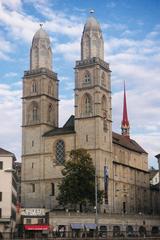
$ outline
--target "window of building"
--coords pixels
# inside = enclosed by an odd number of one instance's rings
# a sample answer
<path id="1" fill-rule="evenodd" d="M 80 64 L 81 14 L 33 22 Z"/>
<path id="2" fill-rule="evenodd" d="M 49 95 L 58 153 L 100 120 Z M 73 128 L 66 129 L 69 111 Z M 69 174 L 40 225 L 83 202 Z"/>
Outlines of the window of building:
<path id="1" fill-rule="evenodd" d="M 86 84 L 91 82 L 91 80 L 90 73 L 87 71 L 84 76 L 84 83 L 86 83 Z"/>
<path id="2" fill-rule="evenodd" d="M 44 223 L 44 219 L 43 218 L 39 218 L 38 220 L 38 224 L 43 224 Z"/>
<path id="3" fill-rule="evenodd" d="M 32 162 L 32 170 L 34 167 L 34 162 Z"/>
<path id="4" fill-rule="evenodd" d="M 92 103 L 91 96 L 88 94 L 87 93 L 84 97 L 84 113 L 86 114 L 90 114 L 92 111 Z"/>
<path id="5" fill-rule="evenodd" d="M 49 104 L 48 109 L 48 120 L 50 123 L 51 119 L 52 107 L 52 104 Z"/>
<path id="6" fill-rule="evenodd" d="M 34 145 L 34 141 L 32 139 L 32 148 Z"/>
<path id="7" fill-rule="evenodd" d="M 58 164 L 63 164 L 65 160 L 65 145 L 63 140 L 59 140 L 56 144 L 56 160 Z"/>
<path id="8" fill-rule="evenodd" d="M 105 95 L 103 95 L 101 104 L 102 110 L 103 111 L 107 111 L 107 100 Z"/>
<path id="9" fill-rule="evenodd" d="M 2 192 L 0 192 L 0 201 L 2 201 Z"/>
<path id="10" fill-rule="evenodd" d="M 48 94 L 51 95 L 53 94 L 53 85 L 51 81 L 50 81 L 48 85 Z"/>
<path id="11" fill-rule="evenodd" d="M 55 184 L 53 183 L 51 183 L 51 196 L 54 196 L 55 194 Z"/>
<path id="12" fill-rule="evenodd" d="M 0 170 L 4 169 L 3 168 L 3 163 L 4 162 L 0 161 Z"/>
<path id="13" fill-rule="evenodd" d="M 31 184 L 31 191 L 34 192 L 35 192 L 35 184 Z"/>
<path id="14" fill-rule="evenodd" d="M 86 142 L 88 142 L 88 135 L 86 135 Z"/>
<path id="15" fill-rule="evenodd" d="M 32 81 L 32 92 L 35 93 L 37 92 L 37 85 L 36 81 Z"/>
<path id="16" fill-rule="evenodd" d="M 2 209 L 0 207 L 0 219 L 2 216 Z"/>
<path id="17" fill-rule="evenodd" d="M 102 86 L 106 86 L 105 74 L 104 71 L 101 75 L 101 82 Z"/>
<path id="18" fill-rule="evenodd" d="M 123 212 L 125 215 L 126 211 L 126 202 L 123 202 Z"/>
<path id="19" fill-rule="evenodd" d="M 33 116 L 32 114 L 33 118 L 33 121 L 35 121 L 39 118 L 37 117 L 38 115 L 38 110 L 37 106 L 33 106 Z"/>
<path id="20" fill-rule="evenodd" d="M 26 224 L 31 224 L 31 219 L 30 218 L 26 218 Z"/>

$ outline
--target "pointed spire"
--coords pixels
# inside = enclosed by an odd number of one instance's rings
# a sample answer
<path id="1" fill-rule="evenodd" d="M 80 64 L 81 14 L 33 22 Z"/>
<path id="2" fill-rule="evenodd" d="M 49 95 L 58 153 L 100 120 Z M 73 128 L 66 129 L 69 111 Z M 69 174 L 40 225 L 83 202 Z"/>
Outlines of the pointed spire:
<path id="1" fill-rule="evenodd" d="M 126 96 L 125 85 L 125 80 L 124 82 L 124 95 L 123 110 L 123 117 L 121 125 L 122 133 L 123 136 L 125 136 L 129 138 L 130 136 L 130 131 L 129 133 L 130 128 L 128 119 L 127 108 Z"/>

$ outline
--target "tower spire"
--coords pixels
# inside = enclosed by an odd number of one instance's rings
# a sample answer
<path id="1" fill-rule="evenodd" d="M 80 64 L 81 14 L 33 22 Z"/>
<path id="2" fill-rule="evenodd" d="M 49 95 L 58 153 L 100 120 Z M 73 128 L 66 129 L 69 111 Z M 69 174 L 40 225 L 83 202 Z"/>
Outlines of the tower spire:
<path id="1" fill-rule="evenodd" d="M 124 82 L 124 94 L 123 109 L 123 117 L 121 125 L 122 135 L 129 138 L 130 136 L 130 131 L 129 133 L 130 127 L 128 119 L 127 108 L 126 95 L 125 84 L 125 80 Z"/>

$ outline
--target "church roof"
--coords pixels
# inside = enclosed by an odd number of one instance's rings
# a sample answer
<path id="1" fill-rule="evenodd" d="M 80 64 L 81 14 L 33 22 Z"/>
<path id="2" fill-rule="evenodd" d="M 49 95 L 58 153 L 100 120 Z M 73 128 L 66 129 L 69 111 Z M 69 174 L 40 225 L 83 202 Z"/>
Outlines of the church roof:
<path id="1" fill-rule="evenodd" d="M 119 145 L 132 151 L 134 151 L 140 153 L 147 153 L 137 142 L 130 138 L 129 139 L 125 137 L 124 136 L 114 132 L 112 132 L 112 142 L 115 144 Z M 45 133 L 43 136 L 46 137 L 58 135 L 68 134 L 75 133 L 74 122 L 74 115 L 71 115 L 70 117 L 64 125 L 64 126 L 60 128 L 56 128 Z"/>
<path id="2" fill-rule="evenodd" d="M 58 135 L 69 134 L 75 133 L 74 126 L 74 116 L 72 115 L 67 121 L 64 125 L 63 127 L 59 128 L 54 128 L 54 129 L 47 132 L 42 136 L 46 137 Z"/>
<path id="3" fill-rule="evenodd" d="M 124 136 L 114 132 L 112 132 L 112 139 L 113 143 L 114 143 L 121 146 L 133 151 L 140 153 L 147 153 L 136 141 L 130 138 L 129 139 Z"/>

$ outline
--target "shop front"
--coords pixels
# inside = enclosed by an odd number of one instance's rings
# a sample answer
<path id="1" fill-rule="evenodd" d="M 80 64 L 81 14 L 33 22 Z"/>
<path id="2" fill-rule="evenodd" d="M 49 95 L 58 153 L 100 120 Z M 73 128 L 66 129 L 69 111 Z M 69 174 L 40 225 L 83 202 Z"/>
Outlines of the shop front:
<path id="1" fill-rule="evenodd" d="M 36 238 L 47 237 L 49 233 L 50 227 L 49 225 L 45 225 L 33 224 L 31 225 L 28 224 L 24 225 L 24 236 L 27 238 Z"/>

